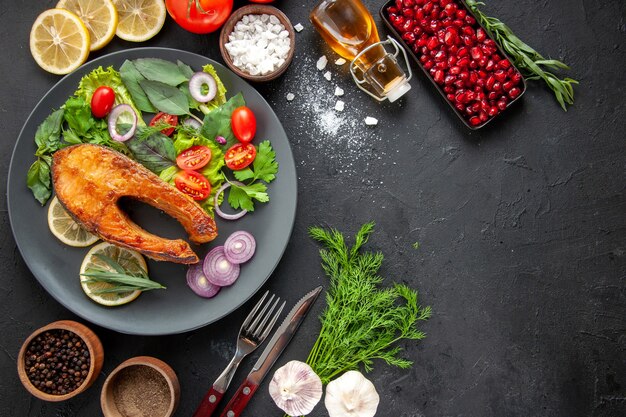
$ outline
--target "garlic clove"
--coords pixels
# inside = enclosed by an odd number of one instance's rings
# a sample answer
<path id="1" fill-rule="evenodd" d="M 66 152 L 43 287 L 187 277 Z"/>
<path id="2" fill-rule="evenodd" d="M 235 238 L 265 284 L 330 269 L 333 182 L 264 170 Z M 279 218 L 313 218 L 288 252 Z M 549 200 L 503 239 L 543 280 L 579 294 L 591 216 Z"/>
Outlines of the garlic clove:
<path id="1" fill-rule="evenodd" d="M 358 371 L 348 371 L 338 378 L 330 382 L 327 386 L 326 390 L 325 405 L 330 417 L 374 417 L 376 413 L 379 402 L 379 396 L 372 382 L 367 379 Z"/>
<path id="2" fill-rule="evenodd" d="M 322 395 L 322 383 L 320 379 L 310 366 L 305 363 L 298 361 L 291 361 L 276 371 L 269 385 L 269 392 L 277 406 L 290 416 L 304 416 L 310 413 L 321 399 Z"/>

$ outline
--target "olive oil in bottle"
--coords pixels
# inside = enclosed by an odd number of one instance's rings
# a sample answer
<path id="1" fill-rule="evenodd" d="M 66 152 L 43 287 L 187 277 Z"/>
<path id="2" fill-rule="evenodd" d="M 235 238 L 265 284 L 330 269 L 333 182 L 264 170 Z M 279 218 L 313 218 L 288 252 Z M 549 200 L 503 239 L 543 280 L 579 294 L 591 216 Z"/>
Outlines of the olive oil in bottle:
<path id="1" fill-rule="evenodd" d="M 325 41 L 330 45 L 333 50 L 343 57 L 351 61 L 351 69 L 357 85 L 367 83 L 372 91 L 365 90 L 379 100 L 388 99 L 391 103 L 411 89 L 408 79 L 396 60 L 394 55 L 387 52 L 382 44 L 393 41 L 381 42 L 372 16 L 360 0 L 322 0 L 313 10 L 310 15 L 310 20 Z M 357 74 L 362 75 L 362 79 L 357 78 Z M 396 48 L 401 48 L 396 44 Z"/>

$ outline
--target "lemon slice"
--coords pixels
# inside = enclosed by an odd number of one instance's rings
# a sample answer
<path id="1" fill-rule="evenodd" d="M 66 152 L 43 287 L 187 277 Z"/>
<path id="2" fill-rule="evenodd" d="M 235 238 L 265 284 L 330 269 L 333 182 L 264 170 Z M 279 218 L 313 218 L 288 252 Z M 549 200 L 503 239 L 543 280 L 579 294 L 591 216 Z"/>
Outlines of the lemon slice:
<path id="1" fill-rule="evenodd" d="M 114 288 L 113 284 L 102 282 L 86 282 L 94 278 L 83 276 L 82 274 L 93 268 L 103 269 L 108 271 L 115 272 L 109 265 L 94 255 L 99 254 L 107 256 L 111 258 L 121 265 L 128 274 L 137 275 L 147 273 L 147 265 L 142 255 L 135 251 L 116 246 L 107 242 L 102 242 L 89 250 L 82 263 L 80 270 L 80 274 L 81 286 L 86 295 L 94 301 L 102 305 L 109 306 L 117 306 L 128 303 L 136 299 L 142 292 L 138 290 L 122 292 L 104 293 L 96 293 L 99 291 Z"/>
<path id="2" fill-rule="evenodd" d="M 50 231 L 61 241 L 69 246 L 78 247 L 88 247 L 100 239 L 98 237 L 88 232 L 71 217 L 60 203 L 56 195 L 50 203 L 48 211 L 48 223 Z"/>
<path id="3" fill-rule="evenodd" d="M 90 47 L 91 51 L 97 50 L 108 44 L 113 38 L 116 32 L 118 21 L 118 14 L 112 0 L 60 0 L 56 7 L 68 10 L 77 15 L 82 21 L 88 30 L 91 42 Z"/>
<path id="4" fill-rule="evenodd" d="M 32 27 L 30 35 L 30 48 L 32 56 L 40 67 L 49 72 L 56 74 L 66 74 L 76 69 L 85 62 L 89 54 L 90 38 L 89 32 L 78 16 L 65 9 L 49 9 L 38 16 Z"/>
<path id="5" fill-rule="evenodd" d="M 164 24 L 166 17 L 166 8 L 163 0 L 113 0 L 118 12 L 119 20 L 116 33 L 118 37 L 127 41 L 138 42 L 146 41 L 154 36 L 160 31 Z"/>

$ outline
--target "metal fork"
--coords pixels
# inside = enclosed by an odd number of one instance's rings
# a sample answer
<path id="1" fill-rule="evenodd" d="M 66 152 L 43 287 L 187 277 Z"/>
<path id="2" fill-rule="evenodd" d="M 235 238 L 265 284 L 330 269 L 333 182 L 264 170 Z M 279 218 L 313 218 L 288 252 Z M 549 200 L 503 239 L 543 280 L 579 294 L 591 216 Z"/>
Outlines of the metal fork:
<path id="1" fill-rule="evenodd" d="M 281 313 L 285 305 L 284 300 L 274 315 L 273 313 L 281 299 L 273 294 L 265 304 L 264 302 L 270 291 L 266 291 L 265 293 L 250 312 L 241 326 L 238 337 L 235 355 L 221 374 L 215 381 L 210 389 L 205 396 L 193 415 L 193 417 L 210 417 L 216 408 L 228 387 L 241 361 L 261 344 L 270 332 Z"/>

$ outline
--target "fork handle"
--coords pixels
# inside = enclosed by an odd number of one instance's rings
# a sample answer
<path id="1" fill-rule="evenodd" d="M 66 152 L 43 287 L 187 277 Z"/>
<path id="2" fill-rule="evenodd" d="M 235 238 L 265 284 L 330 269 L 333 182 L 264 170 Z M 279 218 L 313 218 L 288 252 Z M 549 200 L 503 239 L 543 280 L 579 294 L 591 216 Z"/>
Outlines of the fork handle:
<path id="1" fill-rule="evenodd" d="M 247 377 L 244 382 L 239 388 L 222 413 L 220 417 L 239 417 L 242 413 L 249 401 L 252 396 L 257 390 L 259 385 L 253 382 Z"/>
<path id="2" fill-rule="evenodd" d="M 213 385 L 205 396 L 193 415 L 193 417 L 210 417 L 216 409 L 224 393 L 217 391 Z"/>

